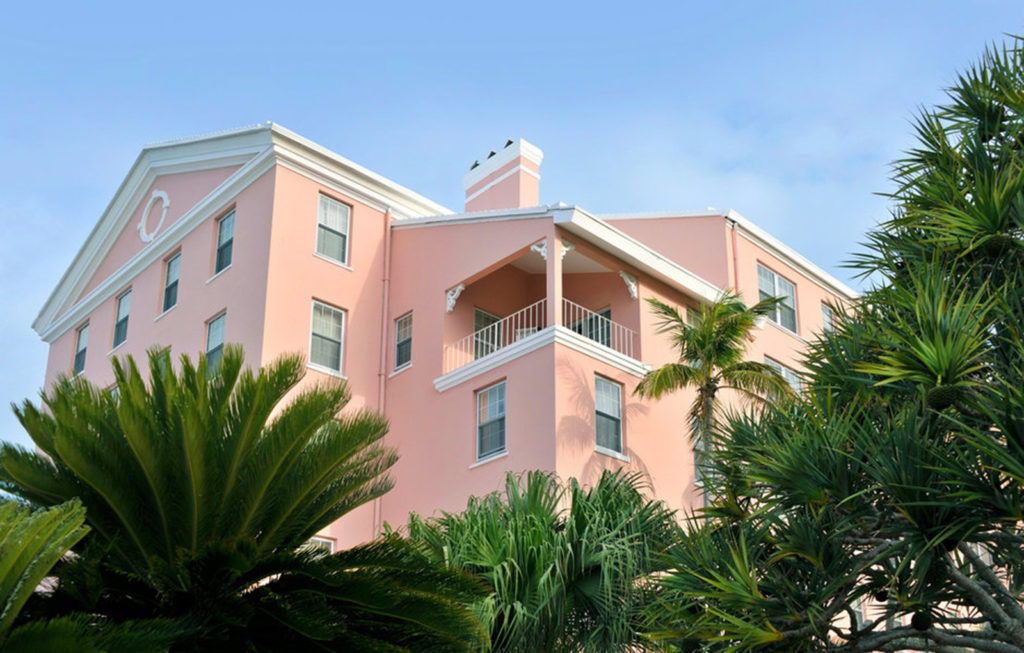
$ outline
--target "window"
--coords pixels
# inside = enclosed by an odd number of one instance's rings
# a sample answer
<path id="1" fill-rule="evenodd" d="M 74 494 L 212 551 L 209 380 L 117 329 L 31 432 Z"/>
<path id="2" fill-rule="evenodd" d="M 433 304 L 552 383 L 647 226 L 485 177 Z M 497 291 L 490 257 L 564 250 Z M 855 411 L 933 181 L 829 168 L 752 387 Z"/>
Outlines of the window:
<path id="1" fill-rule="evenodd" d="M 765 363 L 781 375 L 788 384 L 792 387 L 795 392 L 800 392 L 802 386 L 802 382 L 800 376 L 795 371 L 766 356 Z"/>
<path id="2" fill-rule="evenodd" d="M 499 317 L 477 308 L 474 314 L 474 358 L 480 358 L 496 351 L 501 348 L 502 338 L 502 325 Z"/>
<path id="3" fill-rule="evenodd" d="M 162 310 L 166 312 L 172 308 L 177 304 L 177 300 L 181 254 L 177 253 L 166 261 L 165 278 L 165 283 L 163 297 L 163 306 Z"/>
<path id="4" fill-rule="evenodd" d="M 207 369 L 210 374 L 215 372 L 222 357 L 225 338 L 226 316 L 225 312 L 207 322 L 207 340 L 206 351 Z"/>
<path id="5" fill-rule="evenodd" d="M 778 297 L 782 300 L 776 307 L 773 314 L 769 315 L 769 319 L 791 331 L 796 332 L 795 288 L 792 283 L 766 267 L 758 264 L 758 273 L 759 295 L 761 300 L 771 297 Z"/>
<path id="6" fill-rule="evenodd" d="M 78 328 L 76 339 L 76 347 L 73 366 L 74 374 L 78 375 L 84 371 L 88 340 L 89 325 L 88 323 Z"/>
<path id="7" fill-rule="evenodd" d="M 350 219 L 350 207 L 327 196 L 320 195 L 319 200 L 316 250 L 317 254 L 343 264 L 348 264 L 348 243 Z"/>
<path id="8" fill-rule="evenodd" d="M 329 554 L 334 554 L 334 540 L 327 538 L 318 536 L 314 536 L 308 540 L 306 546 L 314 550 L 321 550 Z"/>
<path id="9" fill-rule="evenodd" d="M 344 315 L 343 311 L 319 302 L 314 301 L 313 306 L 310 358 L 310 364 L 341 374 L 342 368 Z"/>
<path id="10" fill-rule="evenodd" d="M 131 301 L 131 290 L 128 290 L 117 298 L 116 319 L 114 332 L 113 347 L 116 348 L 126 340 L 128 331 L 128 324 Z"/>
<path id="11" fill-rule="evenodd" d="M 506 395 L 505 381 L 477 392 L 477 459 L 481 460 L 505 451 L 506 438 L 505 421 L 505 399 Z"/>
<path id="12" fill-rule="evenodd" d="M 395 368 L 399 369 L 411 363 L 412 331 L 412 313 L 408 313 L 395 321 Z"/>
<path id="13" fill-rule="evenodd" d="M 235 212 L 233 210 L 218 221 L 218 233 L 216 253 L 215 273 L 219 273 L 231 265 L 232 259 L 233 240 L 235 216 Z"/>
<path id="14" fill-rule="evenodd" d="M 831 306 L 826 303 L 821 303 L 823 331 L 830 332 L 834 329 L 834 314 Z"/>
<path id="15" fill-rule="evenodd" d="M 596 443 L 598 448 L 622 453 L 621 390 L 621 385 L 599 376 L 596 379 L 596 398 L 595 402 L 596 414 Z"/>

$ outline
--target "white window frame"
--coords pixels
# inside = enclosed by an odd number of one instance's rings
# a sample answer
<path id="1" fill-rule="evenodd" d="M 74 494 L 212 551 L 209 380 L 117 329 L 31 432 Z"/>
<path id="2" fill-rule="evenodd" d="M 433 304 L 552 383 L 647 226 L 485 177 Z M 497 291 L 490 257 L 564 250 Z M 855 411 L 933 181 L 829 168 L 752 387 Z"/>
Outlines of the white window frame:
<path id="1" fill-rule="evenodd" d="M 396 371 L 404 369 L 408 367 L 412 364 L 413 317 L 413 312 L 410 311 L 395 319 L 394 325 L 395 333 L 394 357 L 395 363 L 394 370 Z M 400 364 L 398 361 L 400 345 L 407 340 L 409 343 L 409 356 L 408 360 Z M 399 340 L 400 331 L 402 322 L 407 319 L 409 320 L 408 329 L 408 339 Z"/>
<path id="2" fill-rule="evenodd" d="M 830 305 L 826 302 L 821 303 L 823 332 L 831 332 L 834 328 L 834 320 L 835 318 L 834 311 Z"/>
<path id="3" fill-rule="evenodd" d="M 178 305 L 179 301 L 180 278 L 181 270 L 181 250 L 164 259 L 164 281 L 160 299 L 161 313 L 165 313 Z M 175 296 L 174 303 L 169 306 L 166 303 L 168 289 L 172 283 L 175 284 Z M 170 282 L 171 265 L 177 260 L 176 278 Z"/>
<path id="4" fill-rule="evenodd" d="M 802 380 L 797 372 L 791 368 L 774 359 L 769 356 L 764 356 L 764 363 L 781 374 L 786 381 L 795 392 L 800 393 L 803 387 Z"/>
<path id="5" fill-rule="evenodd" d="M 204 354 L 208 360 L 211 352 L 215 349 L 219 349 L 219 355 L 215 362 L 215 366 L 208 366 L 209 370 L 214 371 L 223 357 L 223 351 L 226 341 L 226 319 L 227 311 L 223 310 L 211 318 L 206 321 L 206 332 Z M 211 348 L 210 341 L 211 330 L 213 326 L 218 320 L 224 320 L 220 343 L 217 347 Z"/>
<path id="6" fill-rule="evenodd" d="M 214 276 L 221 274 L 232 266 L 234 258 L 234 250 L 233 243 L 235 236 L 237 218 L 236 211 L 233 207 L 216 220 L 216 232 L 214 254 Z M 227 264 L 222 268 L 218 269 L 220 248 L 227 244 L 230 244 L 231 253 Z M 231 219 L 231 234 L 229 239 L 225 242 L 221 243 L 222 232 L 223 226 L 228 219 Z"/>
<path id="7" fill-rule="evenodd" d="M 475 415 L 476 416 L 474 434 L 476 457 L 478 463 L 504 455 L 508 452 L 508 398 L 507 379 L 501 380 L 476 390 L 473 395 Z M 480 446 L 481 442 L 480 433 L 481 424 L 480 419 L 480 396 L 499 387 L 504 385 L 504 407 L 500 418 L 504 423 L 504 442 L 502 448 L 481 455 Z M 493 418 L 488 423 L 496 422 L 498 418 Z"/>
<path id="8" fill-rule="evenodd" d="M 309 539 L 307 544 L 312 547 L 317 547 L 320 545 L 326 545 L 327 552 L 332 555 L 336 550 L 336 544 L 334 539 L 322 536 L 314 536 Z"/>
<path id="9" fill-rule="evenodd" d="M 618 457 L 625 456 L 624 427 L 623 402 L 623 388 L 622 384 L 596 373 L 595 378 L 595 399 L 594 403 L 595 415 L 595 447 L 597 451 L 604 453 L 608 453 Z M 618 435 L 619 449 L 610 448 L 602 445 L 597 441 L 598 421 L 598 415 L 617 420 L 618 424 Z M 616 388 L 619 415 L 617 417 L 601 411 L 598 407 L 599 387 L 602 383 Z"/>
<path id="10" fill-rule="evenodd" d="M 76 336 L 76 344 L 74 353 L 72 366 L 74 375 L 77 376 L 84 373 L 87 356 L 90 323 L 87 321 L 75 330 Z M 82 364 L 81 369 L 78 369 L 78 358 L 80 353 L 82 356 Z M 85 342 L 83 343 L 83 333 Z"/>
<path id="11" fill-rule="evenodd" d="M 793 304 L 790 308 L 793 310 L 793 328 L 784 325 L 781 320 L 781 306 L 776 306 L 772 315 L 768 316 L 768 319 L 785 330 L 795 334 L 799 332 L 799 317 L 797 291 L 797 286 L 792 281 L 780 274 L 770 267 L 760 262 L 757 263 L 758 272 L 758 277 L 757 281 L 759 294 L 759 299 L 762 291 L 760 284 L 760 271 L 763 269 L 771 275 L 773 288 L 772 289 L 771 296 L 785 300 L 785 294 L 779 291 L 780 280 L 788 284 L 792 287 L 792 298 Z"/>
<path id="12" fill-rule="evenodd" d="M 131 301 L 132 289 L 129 288 L 117 296 L 115 303 L 115 314 L 112 350 L 116 349 L 122 345 L 127 341 L 128 333 L 128 329 L 130 325 Z M 124 337 L 119 342 L 117 339 L 118 324 L 122 321 L 121 312 L 122 303 L 127 299 L 128 305 L 124 317 L 125 324 Z"/>
<path id="13" fill-rule="evenodd" d="M 309 329 L 309 354 L 307 362 L 307 366 L 311 368 L 327 374 L 344 378 L 345 358 L 346 348 L 345 343 L 347 332 L 347 311 L 341 307 L 314 299 L 311 303 Z M 330 367 L 312 361 L 314 335 L 314 321 L 316 306 L 318 305 L 341 314 L 341 336 L 339 354 L 339 369 L 336 370 Z"/>
<path id="14" fill-rule="evenodd" d="M 314 254 L 318 257 L 330 262 L 350 269 L 352 220 L 353 207 L 348 204 L 322 192 L 318 194 L 315 242 L 314 247 Z M 345 244 L 342 261 L 320 251 L 320 244 L 321 228 L 342 235 L 345 240 Z M 322 210 L 324 201 L 335 203 L 345 209 L 345 232 L 340 232 L 324 224 Z"/>

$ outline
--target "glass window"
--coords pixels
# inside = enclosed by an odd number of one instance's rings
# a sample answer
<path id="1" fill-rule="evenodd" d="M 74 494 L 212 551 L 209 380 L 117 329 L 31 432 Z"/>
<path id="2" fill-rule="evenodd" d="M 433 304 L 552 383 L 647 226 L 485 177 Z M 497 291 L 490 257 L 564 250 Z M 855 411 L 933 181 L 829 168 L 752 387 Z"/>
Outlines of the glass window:
<path id="1" fill-rule="evenodd" d="M 788 384 L 792 387 L 795 392 L 800 392 L 802 387 L 802 381 L 798 373 L 786 366 L 771 358 L 765 357 L 765 363 L 781 375 Z"/>
<path id="2" fill-rule="evenodd" d="M 131 291 L 129 290 L 118 297 L 117 302 L 116 317 L 113 343 L 113 347 L 117 347 L 126 340 L 128 331 L 128 325 L 131 301 Z"/>
<path id="3" fill-rule="evenodd" d="M 504 451 L 506 442 L 505 417 L 506 412 L 505 399 L 505 383 L 503 382 L 477 392 L 477 458 L 482 459 Z"/>
<path id="4" fill-rule="evenodd" d="M 163 298 L 163 311 L 166 311 L 175 306 L 177 302 L 177 296 L 181 256 L 179 252 L 166 261 L 165 284 Z"/>
<path id="5" fill-rule="evenodd" d="M 309 539 L 306 546 L 315 550 L 321 550 L 329 554 L 334 554 L 334 540 L 328 538 L 317 536 L 315 536 Z"/>
<path id="6" fill-rule="evenodd" d="M 823 331 L 828 332 L 832 332 L 834 325 L 834 316 L 833 309 L 826 303 L 821 303 Z"/>
<path id="7" fill-rule="evenodd" d="M 233 240 L 235 216 L 235 212 L 231 211 L 218 221 L 218 234 L 216 256 L 215 273 L 218 273 L 229 267 L 232 261 Z"/>
<path id="8" fill-rule="evenodd" d="M 395 369 L 408 365 L 411 361 L 412 333 L 412 313 L 409 313 L 396 320 L 395 327 L 395 338 L 396 342 L 395 359 Z"/>
<path id="9" fill-rule="evenodd" d="M 211 320 L 207 324 L 207 344 L 206 349 L 207 369 L 211 374 L 215 371 L 222 357 L 225 338 L 226 316 L 226 312 Z"/>
<path id="10" fill-rule="evenodd" d="M 348 245 L 350 218 L 350 207 L 327 196 L 320 195 L 318 213 L 318 224 L 316 250 L 318 254 L 346 265 L 348 261 Z"/>
<path id="11" fill-rule="evenodd" d="M 777 297 L 782 300 L 776 307 L 773 314 L 768 316 L 772 321 L 795 333 L 796 326 L 795 286 L 790 282 L 765 266 L 758 264 L 758 273 L 759 296 L 761 300 L 771 297 Z"/>
<path id="12" fill-rule="evenodd" d="M 621 405 L 621 385 L 599 376 L 596 379 L 596 442 L 598 447 L 622 454 Z"/>
<path id="13" fill-rule="evenodd" d="M 344 315 L 343 311 L 319 302 L 314 302 L 313 307 L 310 363 L 340 373 L 342 369 Z"/>
<path id="14" fill-rule="evenodd" d="M 74 374 L 80 374 L 84 371 L 88 341 L 89 325 L 85 324 L 77 329 L 76 346 L 73 368 L 74 368 Z"/>

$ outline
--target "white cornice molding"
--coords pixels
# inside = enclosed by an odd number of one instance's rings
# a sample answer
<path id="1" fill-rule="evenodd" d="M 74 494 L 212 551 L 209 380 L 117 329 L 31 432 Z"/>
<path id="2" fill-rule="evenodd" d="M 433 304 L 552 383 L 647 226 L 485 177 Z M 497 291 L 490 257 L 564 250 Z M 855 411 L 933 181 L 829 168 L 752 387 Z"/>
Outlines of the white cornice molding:
<path id="1" fill-rule="evenodd" d="M 99 305 L 137 276 L 142 270 L 162 257 L 186 235 L 204 221 L 212 217 L 247 187 L 271 169 L 275 163 L 272 148 L 267 148 L 223 182 L 190 209 L 146 246 L 66 311 L 50 321 L 34 327 L 45 342 L 51 342 L 83 319 Z"/>
<path id="2" fill-rule="evenodd" d="M 637 377 L 641 378 L 651 369 L 648 365 L 610 349 L 563 326 L 549 326 L 494 353 L 439 377 L 434 380 L 434 387 L 439 392 L 443 392 L 532 352 L 552 344 L 560 344 Z"/>

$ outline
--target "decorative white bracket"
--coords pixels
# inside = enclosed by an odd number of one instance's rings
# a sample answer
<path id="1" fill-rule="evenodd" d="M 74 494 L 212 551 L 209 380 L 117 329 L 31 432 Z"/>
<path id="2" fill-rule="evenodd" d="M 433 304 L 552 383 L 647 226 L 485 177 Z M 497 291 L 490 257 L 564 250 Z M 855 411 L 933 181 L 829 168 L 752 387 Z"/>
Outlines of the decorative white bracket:
<path id="1" fill-rule="evenodd" d="M 547 255 L 547 239 L 531 245 L 530 249 L 538 254 L 546 261 Z"/>
<path id="2" fill-rule="evenodd" d="M 154 239 L 162 226 L 166 218 L 170 204 L 168 194 L 164 191 L 158 190 L 154 190 L 148 202 L 143 210 L 137 227 L 140 239 L 144 243 L 149 243 Z M 147 231 L 146 224 L 151 211 L 154 205 L 159 200 L 162 205 L 160 217 L 152 231 Z"/>
<path id="3" fill-rule="evenodd" d="M 449 313 L 453 312 L 459 297 L 465 288 L 465 284 L 460 284 L 448 291 L 446 296 L 447 302 L 447 312 Z"/>
<path id="4" fill-rule="evenodd" d="M 628 291 L 631 298 L 635 300 L 638 298 L 638 282 L 636 277 L 625 271 L 620 271 L 620 276 L 625 283 Z"/>
<path id="5" fill-rule="evenodd" d="M 576 248 L 574 244 L 570 242 L 566 241 L 562 241 L 561 256 L 563 259 L 570 252 L 575 250 Z"/>

